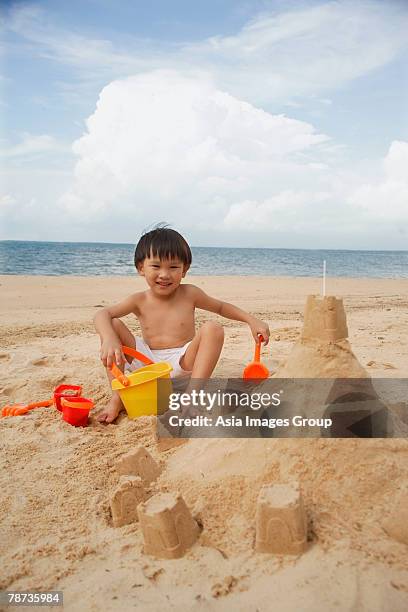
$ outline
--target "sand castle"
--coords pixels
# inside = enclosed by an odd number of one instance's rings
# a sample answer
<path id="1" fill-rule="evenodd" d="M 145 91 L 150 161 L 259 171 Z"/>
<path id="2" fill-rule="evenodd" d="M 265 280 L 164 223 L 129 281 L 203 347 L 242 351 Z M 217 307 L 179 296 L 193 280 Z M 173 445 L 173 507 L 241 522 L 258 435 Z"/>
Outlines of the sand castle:
<path id="1" fill-rule="evenodd" d="M 184 555 L 187 549 L 191 547 L 199 536 L 200 530 L 198 525 L 192 516 L 182 497 L 179 493 L 158 493 L 145 502 L 139 503 L 138 510 L 139 518 L 144 537 L 144 552 L 159 558 L 178 558 Z"/>
<path id="2" fill-rule="evenodd" d="M 321 296 L 309 295 L 306 301 L 304 323 L 300 338 L 295 344 L 286 362 L 276 373 L 276 377 L 311 380 L 308 388 L 308 380 L 303 380 L 303 388 L 299 387 L 300 398 L 299 402 L 310 417 L 316 409 L 318 416 L 333 418 L 333 426 L 321 432 L 323 437 L 383 437 L 391 434 L 392 425 L 388 415 L 388 409 L 379 398 L 372 384 L 371 378 L 352 351 L 348 338 L 348 328 L 342 299 L 332 296 Z M 313 384 L 313 379 L 335 379 L 325 397 L 324 386 Z M 326 406 L 324 414 L 321 414 L 321 407 Z"/>
<path id="3" fill-rule="evenodd" d="M 113 523 L 113 527 L 120 527 L 138 520 L 137 511 L 138 504 L 146 499 L 147 494 L 140 477 L 134 476 L 121 476 L 120 480 L 118 485 L 111 495 L 110 503 Z"/>
<path id="4" fill-rule="evenodd" d="M 143 446 L 139 446 L 121 457 L 116 464 L 116 469 L 120 476 L 118 484 L 110 496 L 110 504 L 113 523 L 113 527 L 120 527 L 138 520 L 137 507 L 139 503 L 147 499 L 148 493 L 144 487 L 147 486 L 157 478 L 160 473 L 160 468 L 148 451 Z"/>
<path id="5" fill-rule="evenodd" d="M 275 377 L 292 378 L 365 378 L 369 376 L 354 354 L 348 341 L 348 331 L 345 312 L 342 299 L 334 296 L 323 296 L 309 295 L 306 301 L 304 323 L 300 339 L 295 344 L 285 364 L 277 370 Z"/>
<path id="6" fill-rule="evenodd" d="M 298 482 L 289 484 L 280 484 L 266 485 L 261 488 L 257 502 L 256 519 L 256 533 L 255 550 L 258 552 L 280 554 L 300 554 L 305 551 L 307 543 L 307 522 Z"/>
<path id="7" fill-rule="evenodd" d="M 160 558 L 177 558 L 183 556 L 196 540 L 200 532 L 199 526 L 193 518 L 180 493 L 158 493 L 154 495 L 145 489 L 160 475 L 160 468 L 148 451 L 143 446 L 139 446 L 123 456 L 116 463 L 116 470 L 121 475 L 117 486 L 111 494 L 110 503 L 113 526 L 118 527 L 140 520 L 142 530 L 144 538 L 144 552 Z"/>
<path id="8" fill-rule="evenodd" d="M 302 334 L 302 339 L 319 339 L 328 342 L 334 342 L 348 338 L 348 331 L 345 312 L 342 299 L 331 296 L 321 298 L 310 294 L 307 298 L 305 310 L 304 323 Z"/>
<path id="9" fill-rule="evenodd" d="M 146 449 L 142 446 L 138 446 L 137 448 L 122 456 L 116 464 L 116 469 L 120 475 L 126 475 L 139 476 L 145 485 L 148 485 L 155 480 L 160 474 L 160 469 L 157 463 Z"/>
<path id="10" fill-rule="evenodd" d="M 340 379 L 358 379 L 346 386 L 347 395 L 344 395 L 344 386 L 335 384 L 326 392 L 321 405 L 330 404 L 329 408 L 338 412 L 343 429 L 352 428 L 357 420 L 366 416 L 365 400 L 376 400 L 376 395 L 371 386 L 371 380 L 353 353 L 347 339 L 348 335 L 347 321 L 342 299 L 331 296 L 321 297 L 309 295 L 306 302 L 304 324 L 300 339 L 295 345 L 285 365 L 275 375 L 284 378 L 333 378 L 340 383 Z M 113 524 L 119 526 L 139 520 L 144 540 L 144 552 L 159 558 L 180 558 L 194 544 L 200 533 L 200 529 L 180 494 L 175 492 L 160 492 L 153 495 L 145 489 L 159 476 L 161 469 L 144 447 L 140 446 L 120 458 L 116 467 L 122 478 L 111 500 Z M 307 547 L 307 523 L 299 483 L 284 484 L 268 484 L 261 488 L 257 503 L 255 526 L 256 533 L 255 552 L 291 555 L 303 554 Z M 383 528 L 390 534 L 393 530 L 394 520 L 392 516 Z M 401 539 L 406 538 L 405 533 L 392 536 Z M 354 434 L 364 436 L 364 432 Z M 343 437 L 348 433 L 341 431 Z M 394 511 L 400 514 L 400 508 Z"/>

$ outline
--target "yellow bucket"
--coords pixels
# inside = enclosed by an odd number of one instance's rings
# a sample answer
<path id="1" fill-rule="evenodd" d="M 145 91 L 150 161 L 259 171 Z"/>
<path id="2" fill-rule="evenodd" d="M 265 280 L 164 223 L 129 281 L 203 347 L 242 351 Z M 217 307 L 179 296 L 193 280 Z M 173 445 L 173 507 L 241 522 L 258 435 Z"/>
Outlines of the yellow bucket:
<path id="1" fill-rule="evenodd" d="M 122 347 L 124 353 L 129 354 L 148 364 L 132 373 L 124 375 L 118 370 L 116 366 L 112 366 L 112 373 L 117 377 L 111 382 L 112 390 L 118 391 L 130 419 L 134 419 L 141 416 L 155 415 L 160 414 L 168 409 L 168 398 L 172 390 L 172 385 L 170 377 L 172 366 L 166 362 L 152 363 L 148 358 L 137 351 L 128 347 Z M 160 398 L 158 392 L 158 379 L 164 379 L 166 384 L 160 384 Z"/>

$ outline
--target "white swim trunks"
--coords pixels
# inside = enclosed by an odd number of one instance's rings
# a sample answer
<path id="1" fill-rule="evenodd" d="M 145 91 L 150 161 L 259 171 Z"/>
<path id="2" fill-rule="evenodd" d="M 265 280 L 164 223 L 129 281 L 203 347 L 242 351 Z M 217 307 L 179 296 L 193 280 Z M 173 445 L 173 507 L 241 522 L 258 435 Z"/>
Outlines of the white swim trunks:
<path id="1" fill-rule="evenodd" d="M 191 376 L 191 371 L 187 371 L 180 367 L 180 359 L 183 357 L 191 341 L 187 342 L 184 346 L 175 348 L 163 349 L 151 349 L 143 339 L 135 336 L 136 350 L 150 358 L 155 363 L 161 362 L 165 361 L 171 365 L 173 369 L 170 374 L 171 378 Z M 131 363 L 126 362 L 125 367 L 125 371 L 132 372 L 146 365 L 142 362 L 134 358 Z"/>

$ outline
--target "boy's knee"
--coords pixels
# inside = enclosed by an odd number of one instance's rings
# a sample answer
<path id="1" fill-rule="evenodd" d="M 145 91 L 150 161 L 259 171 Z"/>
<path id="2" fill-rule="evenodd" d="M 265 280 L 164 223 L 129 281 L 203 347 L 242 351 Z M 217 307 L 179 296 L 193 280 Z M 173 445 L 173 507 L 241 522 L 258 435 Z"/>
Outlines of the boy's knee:
<path id="1" fill-rule="evenodd" d="M 115 331 L 123 344 L 130 347 L 135 349 L 136 347 L 135 339 L 131 331 L 127 327 L 120 319 L 116 318 L 112 318 L 112 326 Z M 133 356 L 125 355 L 127 362 L 130 363 L 133 361 Z"/>
<path id="2" fill-rule="evenodd" d="M 224 330 L 222 325 L 214 321 L 210 321 L 203 324 L 201 328 L 201 333 L 210 335 L 214 339 L 223 342 L 224 338 Z"/>

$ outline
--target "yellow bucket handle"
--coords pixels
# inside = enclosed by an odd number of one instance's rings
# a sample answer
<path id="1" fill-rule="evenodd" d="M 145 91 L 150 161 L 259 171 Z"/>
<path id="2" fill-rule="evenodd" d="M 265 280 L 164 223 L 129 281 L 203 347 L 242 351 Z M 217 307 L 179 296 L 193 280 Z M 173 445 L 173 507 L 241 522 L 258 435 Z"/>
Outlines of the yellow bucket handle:
<path id="1" fill-rule="evenodd" d="M 122 349 L 123 353 L 134 357 L 147 365 L 150 365 L 154 363 L 152 360 L 142 353 L 132 348 L 122 345 Z M 116 379 L 125 387 L 129 386 L 131 381 L 129 379 L 124 373 L 122 373 L 115 363 L 111 367 L 111 372 Z"/>

